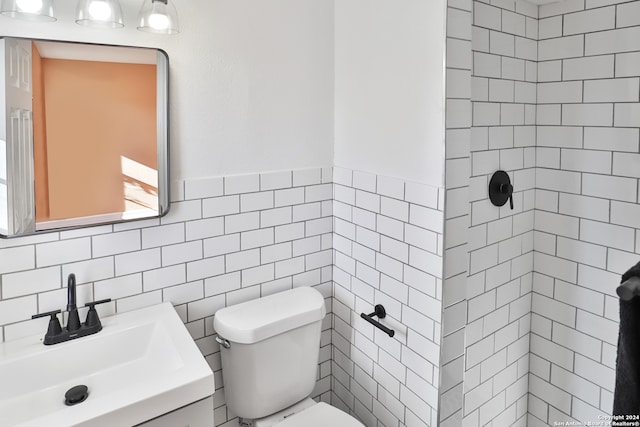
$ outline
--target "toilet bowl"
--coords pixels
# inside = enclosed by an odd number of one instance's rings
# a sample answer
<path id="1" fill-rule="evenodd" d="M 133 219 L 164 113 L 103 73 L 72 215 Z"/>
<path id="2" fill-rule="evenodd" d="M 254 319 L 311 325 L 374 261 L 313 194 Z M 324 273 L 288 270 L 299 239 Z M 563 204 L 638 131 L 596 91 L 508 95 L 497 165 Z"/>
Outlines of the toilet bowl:
<path id="1" fill-rule="evenodd" d="M 253 427 L 357 427 L 363 427 L 363 424 L 348 414 L 324 402 L 315 403 L 310 397 L 301 402 L 276 414 L 259 419 L 253 421 Z"/>
<path id="2" fill-rule="evenodd" d="M 214 315 L 214 328 L 218 335 L 216 339 L 221 348 L 222 373 L 227 405 L 232 412 L 239 416 L 241 426 L 265 427 L 323 427 L 328 426 L 351 427 L 364 427 L 361 423 L 346 413 L 323 402 L 317 403 L 310 398 L 316 383 L 322 323 L 326 313 L 324 297 L 312 287 L 301 287 L 221 309 Z"/>

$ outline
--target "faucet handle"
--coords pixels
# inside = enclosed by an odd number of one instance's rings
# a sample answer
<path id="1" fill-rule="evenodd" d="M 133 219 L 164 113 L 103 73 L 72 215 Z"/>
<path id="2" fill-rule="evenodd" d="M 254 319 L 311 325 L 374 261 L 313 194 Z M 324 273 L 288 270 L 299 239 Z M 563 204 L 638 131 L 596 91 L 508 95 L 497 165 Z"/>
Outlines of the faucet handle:
<path id="1" fill-rule="evenodd" d="M 96 305 L 97 305 L 110 302 L 112 301 L 111 298 L 107 298 L 109 299 L 98 300 L 98 301 L 89 302 L 85 304 L 85 307 L 89 307 L 92 308 Z"/>
<path id="2" fill-rule="evenodd" d="M 53 318 L 58 314 L 62 313 L 60 309 L 57 310 L 48 312 L 32 315 L 32 319 L 40 318 L 48 316 L 50 316 Z"/>
<path id="3" fill-rule="evenodd" d="M 38 314 L 32 316 L 32 319 L 40 318 L 48 316 L 51 316 L 49 323 L 48 329 L 45 338 L 50 337 L 58 335 L 62 333 L 62 328 L 58 319 L 57 314 L 61 313 L 61 309 L 49 312 Z"/>
<path id="4" fill-rule="evenodd" d="M 90 327 L 96 327 L 101 330 L 101 323 L 97 312 L 95 308 L 96 305 L 106 303 L 112 300 L 109 298 L 105 299 L 87 303 L 86 302 L 85 307 L 90 307 L 86 317 L 85 326 Z"/>

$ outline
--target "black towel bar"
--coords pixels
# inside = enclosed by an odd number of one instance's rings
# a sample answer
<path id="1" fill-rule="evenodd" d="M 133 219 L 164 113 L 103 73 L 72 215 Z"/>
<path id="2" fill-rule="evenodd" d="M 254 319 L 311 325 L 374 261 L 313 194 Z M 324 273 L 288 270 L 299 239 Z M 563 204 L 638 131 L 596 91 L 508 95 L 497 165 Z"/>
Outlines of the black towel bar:
<path id="1" fill-rule="evenodd" d="M 395 336 L 395 331 L 383 325 L 377 321 L 373 319 L 373 315 L 381 319 L 386 317 L 386 311 L 382 305 L 379 304 L 374 307 L 375 311 L 369 314 L 361 313 L 360 317 L 383 331 L 391 337 Z"/>
<path id="2" fill-rule="evenodd" d="M 636 296 L 640 295 L 640 277 L 632 276 L 618 287 L 616 290 L 616 292 L 622 301 L 629 301 Z"/>

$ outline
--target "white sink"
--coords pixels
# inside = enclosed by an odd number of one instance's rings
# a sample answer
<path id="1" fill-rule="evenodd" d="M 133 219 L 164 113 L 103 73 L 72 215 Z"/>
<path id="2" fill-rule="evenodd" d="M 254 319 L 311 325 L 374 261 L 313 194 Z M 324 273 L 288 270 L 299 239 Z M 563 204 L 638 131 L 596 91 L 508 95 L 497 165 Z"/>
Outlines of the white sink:
<path id="1" fill-rule="evenodd" d="M 213 373 L 170 303 L 164 303 L 138 310 L 102 318 L 103 330 L 97 334 L 50 346 L 42 345 L 42 335 L 0 344 L 0 426 L 40 427 L 71 426 L 112 427 L 130 427 L 212 395 L 215 389 Z M 65 392 L 75 385 L 87 385 L 90 394 L 85 401 L 73 406 L 65 406 Z"/>

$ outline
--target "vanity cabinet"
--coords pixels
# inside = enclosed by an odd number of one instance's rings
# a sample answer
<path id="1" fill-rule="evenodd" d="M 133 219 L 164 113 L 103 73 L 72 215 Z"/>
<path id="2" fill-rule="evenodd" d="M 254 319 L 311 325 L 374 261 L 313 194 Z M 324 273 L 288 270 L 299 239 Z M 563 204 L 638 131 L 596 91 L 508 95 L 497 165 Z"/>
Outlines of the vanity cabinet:
<path id="1" fill-rule="evenodd" d="M 138 425 L 137 427 L 214 427 L 213 408 L 213 396 L 211 396 L 191 404 L 154 419 Z"/>

